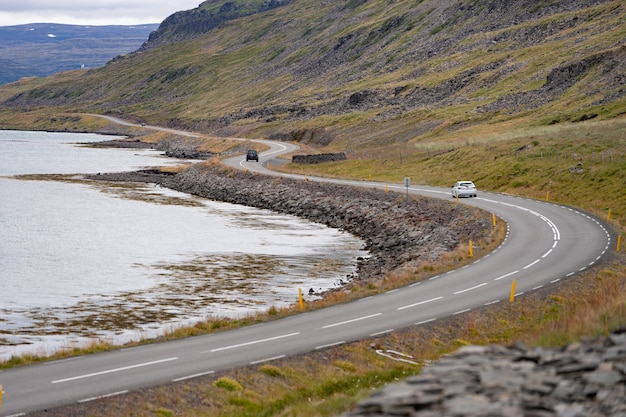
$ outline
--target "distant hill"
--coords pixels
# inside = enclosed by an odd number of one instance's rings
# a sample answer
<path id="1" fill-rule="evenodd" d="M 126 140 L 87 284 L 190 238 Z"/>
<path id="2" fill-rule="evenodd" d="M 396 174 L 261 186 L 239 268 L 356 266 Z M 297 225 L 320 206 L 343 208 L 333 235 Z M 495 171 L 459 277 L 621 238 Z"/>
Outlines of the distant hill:
<path id="1" fill-rule="evenodd" d="M 109 60 L 121 54 L 125 54 L 138 49 L 159 26 L 158 24 L 147 24 L 132 26 L 86 26 L 40 23 L 0 27 L 0 84 L 11 82 L 24 77 L 34 76 L 43 77 L 62 71 L 83 68 L 95 68 L 103 66 Z"/>

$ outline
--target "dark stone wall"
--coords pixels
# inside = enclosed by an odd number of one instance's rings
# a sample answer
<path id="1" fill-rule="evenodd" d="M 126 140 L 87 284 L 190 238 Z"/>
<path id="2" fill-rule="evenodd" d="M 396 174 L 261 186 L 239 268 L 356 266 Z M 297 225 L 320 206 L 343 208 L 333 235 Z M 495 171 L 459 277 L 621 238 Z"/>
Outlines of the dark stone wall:
<path id="1" fill-rule="evenodd" d="M 309 155 L 293 155 L 292 160 L 293 163 L 302 164 L 316 164 L 328 162 L 345 160 L 347 159 L 345 153 L 341 152 L 342 153 L 332 153 Z"/>

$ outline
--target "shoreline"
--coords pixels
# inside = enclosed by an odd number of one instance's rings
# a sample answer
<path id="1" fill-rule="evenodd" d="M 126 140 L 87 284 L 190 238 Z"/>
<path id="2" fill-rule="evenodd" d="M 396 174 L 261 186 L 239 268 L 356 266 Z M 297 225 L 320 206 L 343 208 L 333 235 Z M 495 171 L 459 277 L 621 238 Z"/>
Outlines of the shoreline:
<path id="1" fill-rule="evenodd" d="M 365 241 L 369 258 L 358 259 L 356 275 L 346 278 L 367 282 L 382 279 L 385 275 L 401 268 L 417 268 L 420 264 L 435 262 L 440 256 L 453 251 L 460 245 L 470 240 L 479 241 L 486 239 L 491 231 L 490 215 L 468 206 L 457 206 L 444 200 L 413 196 L 408 202 L 397 193 L 326 183 L 318 183 L 271 176 L 219 167 L 196 164 L 177 174 L 152 169 L 118 173 L 104 173 L 86 176 L 90 180 L 121 182 L 137 182 L 152 183 L 178 191 L 218 201 L 271 210 L 283 214 L 292 215 L 333 228 L 343 230 Z M 348 281 L 342 289 L 350 286 Z"/>

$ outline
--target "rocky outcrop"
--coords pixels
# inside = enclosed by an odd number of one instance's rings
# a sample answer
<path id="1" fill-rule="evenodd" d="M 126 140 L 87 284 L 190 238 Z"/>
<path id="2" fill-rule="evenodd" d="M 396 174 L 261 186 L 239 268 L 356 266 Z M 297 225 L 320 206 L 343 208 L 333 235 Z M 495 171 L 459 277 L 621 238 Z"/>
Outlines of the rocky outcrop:
<path id="1" fill-rule="evenodd" d="M 165 44 L 194 38 L 210 31 L 224 23 L 238 18 L 259 13 L 289 4 L 292 0 L 269 0 L 247 4 L 238 4 L 234 2 L 227 1 L 219 7 L 214 6 L 216 2 L 206 1 L 201 3 L 197 8 L 175 13 L 166 18 L 157 29 L 151 33 L 147 41 L 143 44 L 141 49 L 153 48 Z"/>
<path id="2" fill-rule="evenodd" d="M 420 375 L 409 378 L 404 382 L 390 385 L 358 404 L 355 410 L 343 417 L 436 417 L 440 416 L 563 417 L 626 416 L 626 329 L 600 339 L 582 341 L 558 349 L 528 348 L 522 345 L 503 346 L 469 346 L 441 359 L 435 364 L 424 369 Z"/>

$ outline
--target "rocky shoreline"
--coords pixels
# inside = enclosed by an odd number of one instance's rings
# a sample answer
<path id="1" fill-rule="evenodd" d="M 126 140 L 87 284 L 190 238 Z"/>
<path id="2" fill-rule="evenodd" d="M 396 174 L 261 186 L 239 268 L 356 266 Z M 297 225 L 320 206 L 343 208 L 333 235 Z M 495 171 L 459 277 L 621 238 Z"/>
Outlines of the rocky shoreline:
<path id="1" fill-rule="evenodd" d="M 379 280 L 386 274 L 399 268 L 416 267 L 423 262 L 433 262 L 446 253 L 471 240 L 475 242 L 488 238 L 492 228 L 490 218 L 487 214 L 470 207 L 442 200 L 412 197 L 407 201 L 405 196 L 397 193 L 347 186 L 282 178 L 206 165 L 197 164 L 179 174 L 169 174 L 154 170 L 93 175 L 88 178 L 105 181 L 125 181 L 154 183 L 164 187 L 214 200 L 270 210 L 283 214 L 292 215 L 349 232 L 365 241 L 369 257 L 357 261 L 357 275 L 348 278 L 346 285 L 354 278 L 362 281 Z"/>

